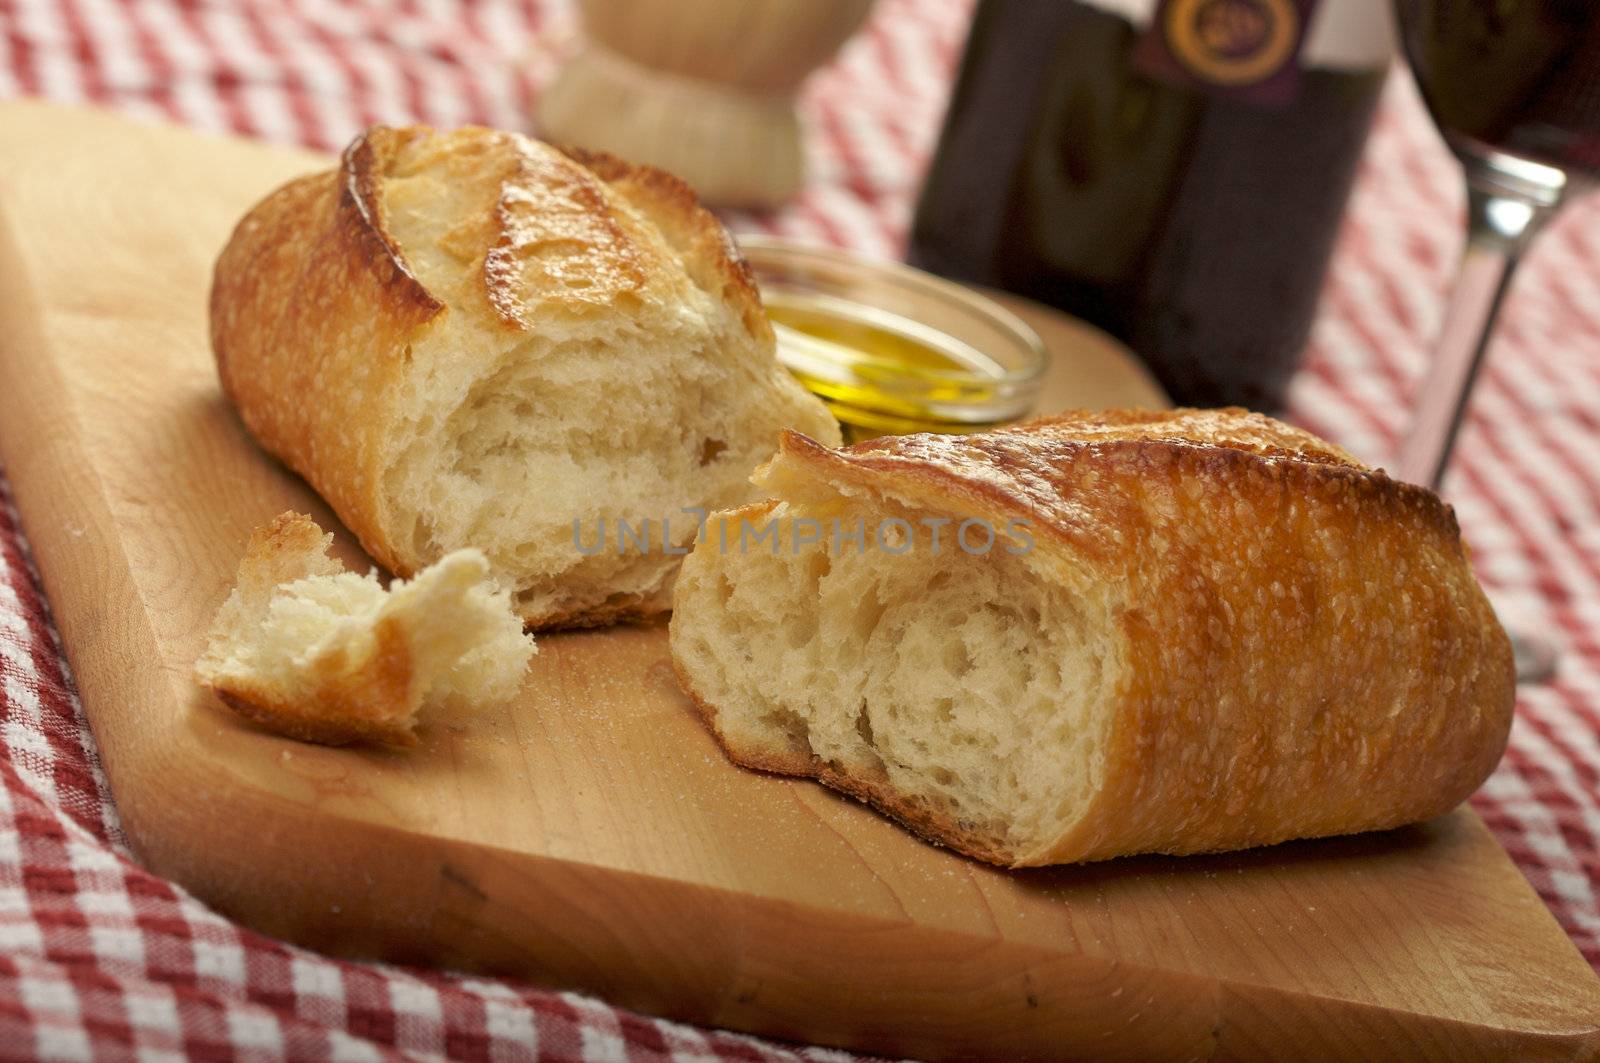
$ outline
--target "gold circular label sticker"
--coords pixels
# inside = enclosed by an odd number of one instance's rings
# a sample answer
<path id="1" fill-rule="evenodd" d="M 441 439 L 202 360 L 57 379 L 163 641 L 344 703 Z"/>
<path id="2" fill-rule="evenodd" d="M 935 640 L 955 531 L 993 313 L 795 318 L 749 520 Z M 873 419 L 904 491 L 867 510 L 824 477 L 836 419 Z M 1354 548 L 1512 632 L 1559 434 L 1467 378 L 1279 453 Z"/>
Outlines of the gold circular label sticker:
<path id="1" fill-rule="evenodd" d="M 1260 82 L 1278 72 L 1296 51 L 1301 22 L 1293 0 L 1174 0 L 1166 8 L 1165 32 L 1172 55 L 1196 76 L 1222 85 L 1237 86 Z"/>

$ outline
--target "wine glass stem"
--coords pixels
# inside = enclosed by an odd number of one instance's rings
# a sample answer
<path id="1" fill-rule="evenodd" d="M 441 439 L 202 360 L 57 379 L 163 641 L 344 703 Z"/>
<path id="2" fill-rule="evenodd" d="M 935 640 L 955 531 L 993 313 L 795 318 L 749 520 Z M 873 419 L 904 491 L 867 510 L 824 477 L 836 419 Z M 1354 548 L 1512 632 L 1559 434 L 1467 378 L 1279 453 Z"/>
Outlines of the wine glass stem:
<path id="1" fill-rule="evenodd" d="M 1560 195 L 1535 197 L 1508 190 L 1491 169 L 1477 172 L 1468 164 L 1468 237 L 1459 276 L 1447 310 L 1430 367 L 1418 393 L 1413 424 L 1399 456 L 1397 476 L 1402 480 L 1439 489 L 1475 378 L 1482 364 L 1497 317 L 1522 252 L 1556 209 Z"/>

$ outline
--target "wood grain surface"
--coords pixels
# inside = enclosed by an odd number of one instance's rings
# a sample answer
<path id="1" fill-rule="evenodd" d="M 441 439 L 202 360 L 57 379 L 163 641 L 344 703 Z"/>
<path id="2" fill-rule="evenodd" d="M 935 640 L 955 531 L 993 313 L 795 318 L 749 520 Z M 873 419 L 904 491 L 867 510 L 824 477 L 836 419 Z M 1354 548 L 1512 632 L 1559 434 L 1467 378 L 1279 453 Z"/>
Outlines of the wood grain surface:
<path id="1" fill-rule="evenodd" d="M 125 824 L 144 862 L 241 922 L 324 951 L 509 974 L 589 991 L 645 1011 L 777 1036 L 917 1057 L 1108 1058 L 1594 1059 L 1600 1051 L 1600 983 L 1477 818 L 1466 809 L 1413 829 L 1204 858 L 1139 860 L 1008 874 L 925 845 L 862 807 L 813 784 L 740 771 L 725 760 L 675 687 L 659 626 L 544 637 L 523 696 L 504 710 L 432 721 L 411 753 L 314 748 L 264 734 L 221 709 L 193 683 L 190 667 L 252 527 L 291 506 L 336 526 L 304 484 L 256 450 L 219 394 L 204 334 L 209 265 L 241 211 L 284 178 L 327 165 L 316 156 L 40 105 L 0 105 L 0 446 Z M 1050 401 L 1064 405 L 1160 401 L 1145 377 L 1103 338 L 1039 315 L 1056 354 Z M 341 532 L 341 555 L 365 564 Z"/>

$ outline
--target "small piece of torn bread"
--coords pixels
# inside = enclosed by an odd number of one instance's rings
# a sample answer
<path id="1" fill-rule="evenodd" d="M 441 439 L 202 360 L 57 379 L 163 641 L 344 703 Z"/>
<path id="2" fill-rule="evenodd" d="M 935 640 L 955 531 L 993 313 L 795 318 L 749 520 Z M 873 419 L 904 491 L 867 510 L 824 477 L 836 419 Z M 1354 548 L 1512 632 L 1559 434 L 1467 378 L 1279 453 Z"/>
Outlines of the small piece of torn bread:
<path id="1" fill-rule="evenodd" d="M 536 645 L 512 610 L 509 594 L 490 582 L 488 560 L 476 549 L 455 550 L 408 581 L 396 579 L 386 591 L 374 574 L 356 575 L 327 554 L 334 538 L 303 513 L 286 512 L 253 534 L 240 566 L 236 586 L 217 614 L 206 650 L 196 664 L 197 677 L 235 711 L 270 729 L 298 740 L 331 744 L 369 741 L 405 746 L 416 744 L 415 719 L 423 708 L 458 700 L 472 705 L 502 702 L 516 694 Z"/>

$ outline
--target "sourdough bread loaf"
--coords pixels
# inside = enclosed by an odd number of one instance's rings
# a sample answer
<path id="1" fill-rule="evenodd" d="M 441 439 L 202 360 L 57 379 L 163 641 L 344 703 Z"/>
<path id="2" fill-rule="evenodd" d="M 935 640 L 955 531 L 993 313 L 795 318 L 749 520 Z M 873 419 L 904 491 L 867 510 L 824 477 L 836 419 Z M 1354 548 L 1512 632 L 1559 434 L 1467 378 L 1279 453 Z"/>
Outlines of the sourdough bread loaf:
<path id="1" fill-rule="evenodd" d="M 672 581 L 697 521 L 683 510 L 728 507 L 753 498 L 747 476 L 772 453 L 785 426 L 836 443 L 839 429 L 828 412 L 778 365 L 771 330 L 747 268 L 724 230 L 683 184 L 665 173 L 600 155 L 569 154 L 515 133 L 376 127 L 349 145 L 337 169 L 296 180 L 268 196 L 243 219 L 217 261 L 210 303 L 212 341 L 222 385 L 256 440 L 314 485 L 374 558 L 398 575 L 410 575 L 455 549 L 479 548 L 531 627 L 591 625 L 660 614 L 670 607 Z M 621 522 L 647 530 L 648 548 L 615 548 Z M 597 549 L 603 522 L 610 545 Z"/>
<path id="2" fill-rule="evenodd" d="M 1243 410 L 1075 414 L 978 435 L 889 437 L 833 451 L 792 432 L 756 480 L 772 500 L 714 517 L 680 577 L 670 645 L 681 682 L 730 756 L 748 767 L 818 778 L 879 808 L 929 838 L 998 865 L 1044 865 L 1147 852 L 1196 853 L 1398 826 L 1450 810 L 1482 782 L 1503 752 L 1513 708 L 1510 646 L 1470 569 L 1451 509 L 1428 490 L 1396 482 L 1308 434 Z"/>

